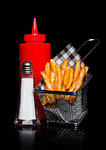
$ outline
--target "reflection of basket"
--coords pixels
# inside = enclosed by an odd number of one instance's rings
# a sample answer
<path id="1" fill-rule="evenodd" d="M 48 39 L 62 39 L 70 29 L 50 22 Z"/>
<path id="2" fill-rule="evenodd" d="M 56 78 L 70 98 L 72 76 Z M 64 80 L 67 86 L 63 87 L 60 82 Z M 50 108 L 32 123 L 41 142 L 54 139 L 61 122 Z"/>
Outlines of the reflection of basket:
<path id="1" fill-rule="evenodd" d="M 76 101 L 72 104 L 69 103 L 69 102 L 62 99 L 56 100 L 56 102 L 52 104 L 49 104 L 45 106 L 44 107 L 48 123 L 66 123 L 71 124 L 78 125 L 87 113 L 87 94 L 88 84 L 93 75 L 89 74 L 88 74 L 83 85 L 77 91 L 73 93 L 74 92 L 67 92 L 55 91 L 51 91 L 41 90 L 39 86 L 39 85 L 35 88 L 34 92 L 37 93 L 42 103 L 46 95 L 46 94 L 55 95 L 55 98 L 57 94 L 60 95 L 76 95 L 77 97 Z"/>

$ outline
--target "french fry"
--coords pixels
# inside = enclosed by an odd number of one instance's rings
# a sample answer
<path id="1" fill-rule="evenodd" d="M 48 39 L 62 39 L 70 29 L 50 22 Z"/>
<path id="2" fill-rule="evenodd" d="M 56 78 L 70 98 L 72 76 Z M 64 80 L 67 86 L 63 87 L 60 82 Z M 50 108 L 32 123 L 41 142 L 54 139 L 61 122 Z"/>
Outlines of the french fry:
<path id="1" fill-rule="evenodd" d="M 50 98 L 48 102 L 50 104 L 52 104 L 56 102 L 55 94 L 50 94 Z"/>
<path id="2" fill-rule="evenodd" d="M 72 85 L 68 91 L 71 92 L 73 92 L 76 86 L 77 82 L 78 81 L 74 81 Z"/>
<path id="3" fill-rule="evenodd" d="M 56 63 L 54 59 L 50 59 L 50 65 L 53 72 L 56 73 Z"/>
<path id="4" fill-rule="evenodd" d="M 47 79 L 49 82 L 50 74 L 50 69 L 51 71 L 50 67 L 50 63 L 48 61 L 45 66 L 45 73 L 48 78 L 48 80 L 46 77 L 46 81 Z M 42 105 L 45 106 L 46 104 L 50 102 L 50 98 L 49 94 L 46 94 L 45 99 L 43 101 Z M 49 90 L 47 86 L 47 83 L 45 83 L 45 90 Z"/>
<path id="5" fill-rule="evenodd" d="M 76 80 L 75 83 L 74 81 L 71 87 L 68 91 L 69 92 L 73 92 L 76 86 L 77 82 Z M 65 95 L 64 100 L 66 101 L 70 101 L 71 104 L 72 99 L 72 95 Z"/>
<path id="6" fill-rule="evenodd" d="M 77 97 L 78 96 L 71 95 L 69 99 L 69 102 L 72 104 L 76 101 Z"/>
<path id="7" fill-rule="evenodd" d="M 47 103 L 47 93 L 42 103 L 42 104 L 44 107 Z"/>
<path id="8" fill-rule="evenodd" d="M 66 91 L 66 89 L 64 85 L 63 86 L 61 91 Z"/>
<path id="9" fill-rule="evenodd" d="M 45 72 L 43 71 L 41 71 L 41 74 L 45 82 L 46 79 L 48 82 L 50 81 Z"/>
<path id="10" fill-rule="evenodd" d="M 64 100 L 67 101 L 69 101 L 72 105 L 76 100 L 77 96 L 71 95 L 65 95 Z"/>
<path id="11" fill-rule="evenodd" d="M 58 85 L 57 78 L 57 74 L 55 77 L 55 81 L 54 85 L 55 87 L 54 88 L 56 92 L 58 89 Z"/>
<path id="12" fill-rule="evenodd" d="M 59 64 L 56 64 L 56 68 L 57 76 L 57 90 L 60 91 L 61 91 L 62 87 L 62 80 L 61 69 Z"/>
<path id="13" fill-rule="evenodd" d="M 70 89 L 71 86 L 73 81 L 74 75 L 74 70 L 75 69 L 71 68 L 69 77 L 69 81 L 66 87 L 66 89 Z"/>
<path id="14" fill-rule="evenodd" d="M 46 99 L 47 103 L 51 104 L 51 99 L 50 94 L 46 94 Z"/>
<path id="15" fill-rule="evenodd" d="M 42 103 L 42 104 L 44 107 L 47 103 L 52 104 L 55 102 L 56 102 L 55 95 L 53 94 L 46 94 L 44 99 Z"/>
<path id="16" fill-rule="evenodd" d="M 67 59 L 63 61 L 62 68 L 62 83 L 63 81 L 65 70 L 68 64 L 68 59 Z"/>
<path id="17" fill-rule="evenodd" d="M 55 78 L 56 74 L 52 71 L 51 70 L 50 77 L 50 81 L 52 89 L 53 91 L 55 88 Z"/>
<path id="18" fill-rule="evenodd" d="M 50 104 L 54 102 L 55 101 L 55 97 L 52 96 L 52 94 L 46 94 L 46 96 L 43 102 L 43 105 L 46 105 L 46 102 Z M 45 83 L 47 87 L 48 90 L 52 90 L 52 87 L 50 81 L 49 83 L 49 79 L 46 75 L 45 72 L 41 72 L 42 75 Z"/>
<path id="19" fill-rule="evenodd" d="M 68 64 L 68 59 L 65 59 L 63 62 L 62 66 L 62 70 L 65 70 Z"/>
<path id="20" fill-rule="evenodd" d="M 65 81 L 63 81 L 64 83 L 65 88 L 66 87 L 68 83 L 70 75 L 71 66 L 69 64 L 66 68 L 63 80 Z"/>
<path id="21" fill-rule="evenodd" d="M 50 77 L 50 81 L 52 89 L 53 91 L 55 88 L 55 78 L 56 74 L 52 71 L 51 70 Z M 49 104 L 56 102 L 55 97 L 55 95 L 54 94 L 50 94 L 50 97 Z"/>
<path id="22" fill-rule="evenodd" d="M 51 84 L 48 77 L 46 76 L 45 72 L 41 71 L 41 74 L 48 89 L 48 90 L 52 90 Z"/>
<path id="23" fill-rule="evenodd" d="M 61 69 L 59 64 L 56 64 L 56 68 L 57 78 L 57 91 L 61 91 L 62 87 L 62 80 Z M 60 99 L 60 95 L 58 94 L 56 94 L 56 99 Z"/>
<path id="24" fill-rule="evenodd" d="M 64 99 L 65 101 L 69 101 L 70 95 L 64 95 Z"/>
<path id="25" fill-rule="evenodd" d="M 48 78 L 50 78 L 50 63 L 48 61 L 45 66 L 45 72 Z"/>
<path id="26" fill-rule="evenodd" d="M 62 91 L 66 91 L 66 89 L 64 85 L 63 86 L 61 90 Z M 59 99 L 60 97 L 60 99 L 64 99 L 64 95 L 60 95 Z"/>
<path id="27" fill-rule="evenodd" d="M 85 75 L 86 71 L 84 66 L 81 70 L 77 80 L 75 81 L 74 82 L 72 86 L 69 90 L 71 92 L 76 92 L 74 91 L 79 90 L 77 89 L 81 87 L 80 86 L 84 83 L 83 82 Z M 78 96 L 71 95 L 69 99 L 69 102 L 72 104 L 76 101 L 77 97 Z"/>
<path id="28" fill-rule="evenodd" d="M 88 73 L 89 67 L 87 66 L 83 67 L 85 68 L 85 78 L 87 75 L 87 71 Z"/>
<path id="29" fill-rule="evenodd" d="M 80 72 L 78 79 L 79 80 L 83 81 L 83 80 L 85 76 L 86 70 L 85 72 L 85 67 L 83 67 Z"/>
<path id="30" fill-rule="evenodd" d="M 80 60 L 77 60 L 76 62 L 74 75 L 74 80 L 72 81 L 76 81 L 79 75 L 81 68 L 81 64 Z"/>
<path id="31" fill-rule="evenodd" d="M 84 78 L 86 73 L 85 68 L 86 67 L 83 67 L 80 72 L 77 82 L 76 86 L 74 90 L 74 92 L 80 88 L 83 83 Z"/>
<path id="32" fill-rule="evenodd" d="M 45 90 L 48 90 L 46 83 L 44 86 L 45 86 Z"/>
<path id="33" fill-rule="evenodd" d="M 44 106 L 48 103 L 51 104 L 55 102 L 56 102 L 55 95 L 53 94 L 46 94 L 46 95 L 42 103 L 43 107 Z"/>

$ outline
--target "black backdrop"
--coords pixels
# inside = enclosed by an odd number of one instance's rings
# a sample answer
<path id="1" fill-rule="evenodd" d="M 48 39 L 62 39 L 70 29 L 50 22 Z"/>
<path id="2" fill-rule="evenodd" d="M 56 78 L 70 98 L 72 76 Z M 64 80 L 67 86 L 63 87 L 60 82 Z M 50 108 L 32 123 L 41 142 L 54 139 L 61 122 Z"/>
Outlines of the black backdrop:
<path id="1" fill-rule="evenodd" d="M 49 5 L 38 4 L 36 5 L 31 4 L 31 6 L 21 5 L 21 2 L 18 6 L 17 2 L 13 7 L 9 5 L 8 9 L 5 10 L 6 14 L 3 14 L 3 19 L 2 24 L 4 28 L 5 33 L 2 35 L 4 36 L 3 41 L 3 55 L 5 59 L 3 62 L 3 68 L 5 72 L 5 79 L 6 83 L 4 87 L 4 90 L 6 86 L 5 95 L 6 99 L 5 100 L 4 105 L 6 109 L 4 109 L 5 115 L 4 119 L 6 122 L 6 127 L 9 131 L 12 125 L 13 128 L 13 122 L 15 117 L 17 105 L 19 85 L 19 78 L 18 69 L 19 60 L 18 45 L 23 42 L 24 33 L 25 34 L 31 33 L 33 18 L 35 17 L 37 18 L 38 32 L 46 34 L 47 42 L 50 42 L 52 47 L 51 54 L 52 58 L 62 50 L 67 44 L 71 42 L 76 49 L 86 40 L 90 38 L 96 38 L 100 39 L 101 43 L 96 49 L 86 60 L 85 64 L 90 67 L 89 72 L 93 74 L 93 77 L 91 81 L 89 86 L 88 97 L 88 104 L 89 112 L 87 116 L 88 121 L 87 124 L 87 129 L 91 138 L 91 139 L 96 138 L 97 133 L 102 132 L 99 126 L 104 120 L 104 100 L 103 87 L 105 80 L 105 72 L 104 74 L 105 68 L 104 69 L 105 61 L 105 56 L 104 52 L 105 52 L 104 46 L 105 34 L 105 11 L 102 2 L 100 4 L 99 2 L 93 3 L 89 1 L 82 4 L 76 2 L 75 4 L 69 3 L 58 4 L 50 2 L 49 1 Z M 94 128 L 98 126 L 98 131 Z M 92 145 L 92 140 L 90 140 L 90 141 Z M 40 62 L 40 57 L 39 60 Z M 90 129 L 91 126 L 91 131 Z"/>

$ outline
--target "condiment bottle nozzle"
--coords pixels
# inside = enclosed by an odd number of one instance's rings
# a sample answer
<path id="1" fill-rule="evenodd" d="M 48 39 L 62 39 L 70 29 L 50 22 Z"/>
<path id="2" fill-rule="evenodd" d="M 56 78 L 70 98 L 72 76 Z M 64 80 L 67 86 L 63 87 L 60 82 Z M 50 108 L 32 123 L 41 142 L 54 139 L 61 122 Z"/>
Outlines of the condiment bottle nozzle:
<path id="1" fill-rule="evenodd" d="M 36 18 L 33 19 L 33 20 L 32 33 L 33 34 L 38 34 L 37 23 Z"/>

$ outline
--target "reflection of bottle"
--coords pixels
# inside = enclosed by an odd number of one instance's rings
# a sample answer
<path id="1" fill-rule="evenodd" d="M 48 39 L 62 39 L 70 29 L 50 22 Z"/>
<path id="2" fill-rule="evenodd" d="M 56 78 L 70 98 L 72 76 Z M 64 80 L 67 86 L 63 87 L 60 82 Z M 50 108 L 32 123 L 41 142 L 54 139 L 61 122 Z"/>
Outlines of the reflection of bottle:
<path id="1" fill-rule="evenodd" d="M 32 65 L 29 61 L 25 61 L 22 66 L 21 82 L 20 100 L 19 107 L 18 118 L 18 122 L 17 122 L 19 126 L 27 125 L 28 126 L 36 126 L 37 124 L 37 119 L 36 112 L 35 103 L 33 89 L 34 80 L 33 77 Z"/>
<path id="2" fill-rule="evenodd" d="M 50 43 L 45 42 L 46 38 L 45 34 L 38 34 L 36 19 L 37 18 L 34 18 L 33 23 L 32 29 L 32 33 L 30 34 L 25 34 L 24 37 L 24 41 L 26 42 L 19 44 L 19 69 L 21 73 L 22 69 L 22 65 L 24 61 L 29 60 L 33 65 L 34 78 L 35 78 L 34 82 L 34 86 L 35 86 L 39 83 L 41 78 L 41 74 L 40 71 L 44 70 L 45 65 L 47 61 L 50 61 L 51 53 L 51 47 Z M 45 112 L 43 108 L 39 99 L 38 97 L 37 100 L 37 104 L 38 116 L 40 120 L 44 120 L 46 118 L 45 116 Z"/>
<path id="3" fill-rule="evenodd" d="M 26 129 L 22 128 L 24 129 L 22 130 L 17 131 L 19 132 L 19 141 L 20 149 L 23 150 L 34 150 L 34 146 L 36 137 L 36 130 L 32 130 L 28 129 L 24 128 Z"/>

